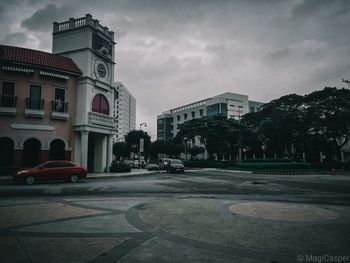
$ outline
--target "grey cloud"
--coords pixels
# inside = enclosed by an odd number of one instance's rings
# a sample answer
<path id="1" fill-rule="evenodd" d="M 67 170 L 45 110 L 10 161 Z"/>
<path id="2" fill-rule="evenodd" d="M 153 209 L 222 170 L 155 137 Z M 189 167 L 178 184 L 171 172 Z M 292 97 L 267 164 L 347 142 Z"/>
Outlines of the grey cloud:
<path id="1" fill-rule="evenodd" d="M 305 0 L 301 2 L 296 4 L 295 5 L 292 10 L 292 14 L 296 17 L 306 16 L 306 17 L 315 15 L 315 14 L 323 16 L 329 16 L 346 14 L 349 10 L 349 2 L 346 0 L 335 0 L 331 1 L 327 0 Z"/>
<path id="2" fill-rule="evenodd" d="M 21 26 L 27 29 L 34 31 L 41 31 L 43 32 L 50 31 L 52 27 L 52 22 L 62 19 L 62 17 L 70 17 L 72 14 L 72 9 L 66 6 L 62 7 L 57 7 L 56 5 L 52 4 L 48 4 L 47 6 L 42 9 L 40 9 L 33 13 L 31 17 L 26 19 L 21 22 Z"/>
<path id="3" fill-rule="evenodd" d="M 27 34 L 20 32 L 15 32 L 17 33 L 8 34 L 3 37 L 2 42 L 3 43 L 9 45 L 18 45 L 22 46 L 26 44 L 29 40 Z"/>

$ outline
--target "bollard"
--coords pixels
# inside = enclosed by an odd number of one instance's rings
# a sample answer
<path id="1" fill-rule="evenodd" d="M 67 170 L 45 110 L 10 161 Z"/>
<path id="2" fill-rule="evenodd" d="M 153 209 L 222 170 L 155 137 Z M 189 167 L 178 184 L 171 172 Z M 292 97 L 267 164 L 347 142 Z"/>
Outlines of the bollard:
<path id="1" fill-rule="evenodd" d="M 332 171 L 331 175 L 332 173 L 332 176 L 335 176 L 335 169 L 333 167 Z"/>

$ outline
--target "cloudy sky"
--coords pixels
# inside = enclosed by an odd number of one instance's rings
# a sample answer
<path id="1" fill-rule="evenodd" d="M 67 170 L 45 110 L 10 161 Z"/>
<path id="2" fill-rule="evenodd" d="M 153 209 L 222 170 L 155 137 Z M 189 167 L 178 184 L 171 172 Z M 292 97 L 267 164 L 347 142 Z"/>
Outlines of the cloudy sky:
<path id="1" fill-rule="evenodd" d="M 137 102 L 137 123 L 146 122 L 153 139 L 156 139 L 156 116 L 165 110 L 229 91 L 248 95 L 251 100 L 267 102 L 286 94 L 294 93 L 303 94 L 328 86 L 344 87 L 341 77 L 350 78 L 350 1 L 346 0 L 162 0 L 75 0 L 0 0 L 0 43 L 37 49 L 50 52 L 52 41 L 52 21 L 64 21 L 71 17 L 79 18 L 88 13 L 116 33 L 116 80 L 121 81 L 135 95 Z"/>

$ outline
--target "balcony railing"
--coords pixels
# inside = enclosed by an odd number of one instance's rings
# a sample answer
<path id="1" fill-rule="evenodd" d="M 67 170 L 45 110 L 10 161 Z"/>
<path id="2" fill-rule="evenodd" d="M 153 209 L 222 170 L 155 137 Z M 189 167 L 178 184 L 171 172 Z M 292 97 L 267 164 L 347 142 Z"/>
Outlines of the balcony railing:
<path id="1" fill-rule="evenodd" d="M 55 112 L 67 113 L 68 111 L 68 103 L 66 102 L 64 102 L 60 100 L 54 100 L 50 103 L 52 103 L 52 111 Z"/>
<path id="2" fill-rule="evenodd" d="M 53 100 L 52 102 L 51 100 L 52 109 L 52 113 L 51 117 L 54 119 L 67 119 L 69 118 L 68 109 L 68 103 L 60 100 Z"/>
<path id="3" fill-rule="evenodd" d="M 44 99 L 40 99 L 27 97 L 26 100 L 26 109 L 37 110 L 43 110 L 45 100 Z"/>
<path id="4" fill-rule="evenodd" d="M 27 97 L 26 100 L 26 105 L 25 114 L 26 116 L 37 117 L 43 117 L 44 115 L 44 111 L 43 111 L 45 100 L 43 99 L 39 99 Z"/>
<path id="5" fill-rule="evenodd" d="M 0 95 L 0 114 L 11 115 L 16 115 L 16 106 L 17 98 L 16 96 L 6 95 Z"/>
<path id="6" fill-rule="evenodd" d="M 88 117 L 88 123 L 92 125 L 104 126 L 109 128 L 116 129 L 117 127 L 117 125 L 116 118 L 112 117 L 111 116 L 95 112 L 89 112 Z"/>

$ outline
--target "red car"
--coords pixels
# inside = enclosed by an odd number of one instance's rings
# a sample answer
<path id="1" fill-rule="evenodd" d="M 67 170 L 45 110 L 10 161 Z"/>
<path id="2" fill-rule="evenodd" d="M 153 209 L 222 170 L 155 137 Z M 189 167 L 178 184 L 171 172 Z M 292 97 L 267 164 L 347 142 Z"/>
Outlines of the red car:
<path id="1" fill-rule="evenodd" d="M 87 170 L 79 165 L 68 161 L 60 160 L 55 161 L 49 161 L 42 164 L 33 168 L 18 171 L 14 176 L 14 181 L 23 181 L 28 184 L 32 184 L 38 181 L 48 181 L 50 180 L 55 181 L 60 180 L 64 180 L 68 182 L 75 183 L 81 178 L 86 178 L 87 174 Z"/>

